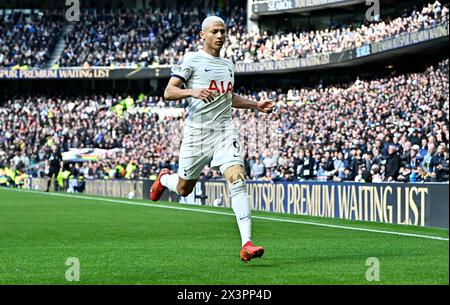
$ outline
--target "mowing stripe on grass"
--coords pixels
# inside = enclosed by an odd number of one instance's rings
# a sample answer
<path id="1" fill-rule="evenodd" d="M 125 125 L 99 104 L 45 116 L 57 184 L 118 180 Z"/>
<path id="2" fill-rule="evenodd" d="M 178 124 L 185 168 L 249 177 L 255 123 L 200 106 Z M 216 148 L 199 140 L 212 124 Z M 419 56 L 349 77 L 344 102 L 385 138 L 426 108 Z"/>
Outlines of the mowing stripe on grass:
<path id="1" fill-rule="evenodd" d="M 193 208 L 187 208 L 149 204 L 134 202 L 123 200 L 102 198 L 94 197 L 73 195 L 57 193 L 50 193 L 28 190 L 23 190 L 4 188 L 0 188 L 0 190 L 5 190 L 19 192 L 24 192 L 45 195 L 64 197 L 88 200 L 93 200 L 106 202 L 132 205 L 150 207 L 162 208 L 204 213 L 231 216 L 236 216 L 232 213 L 220 212 L 208 210 L 204 210 Z M 272 221 L 310 225 L 324 227 L 358 231 L 377 233 L 420 238 L 431 239 L 436 240 L 449 241 L 449 238 L 425 235 L 407 233 L 391 231 L 372 229 L 355 227 L 349 226 L 326 224 L 307 221 L 294 220 L 260 216 L 252 216 L 252 218 L 257 219 Z"/>

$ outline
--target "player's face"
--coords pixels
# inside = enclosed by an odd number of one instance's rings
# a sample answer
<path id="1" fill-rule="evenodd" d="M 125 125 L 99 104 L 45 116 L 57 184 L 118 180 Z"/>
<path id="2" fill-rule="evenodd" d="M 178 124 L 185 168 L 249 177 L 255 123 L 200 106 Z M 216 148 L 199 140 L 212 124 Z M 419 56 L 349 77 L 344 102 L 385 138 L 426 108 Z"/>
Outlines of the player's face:
<path id="1" fill-rule="evenodd" d="M 206 30 L 201 32 L 201 36 L 204 40 L 205 43 L 209 48 L 220 51 L 225 42 L 226 34 L 225 26 L 222 23 L 218 22 L 219 23 L 214 23 L 209 26 Z"/>

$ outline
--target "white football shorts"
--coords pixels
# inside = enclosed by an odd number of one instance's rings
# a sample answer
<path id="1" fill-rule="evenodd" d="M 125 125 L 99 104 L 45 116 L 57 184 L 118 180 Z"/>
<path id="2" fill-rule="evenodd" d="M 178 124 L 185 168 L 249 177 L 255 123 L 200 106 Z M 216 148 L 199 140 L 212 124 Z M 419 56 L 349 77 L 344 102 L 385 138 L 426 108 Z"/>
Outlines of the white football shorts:
<path id="1" fill-rule="evenodd" d="M 185 126 L 183 138 L 180 150 L 178 171 L 179 177 L 185 180 L 193 180 L 198 179 L 205 166 L 210 165 L 212 169 L 219 170 L 223 174 L 226 169 L 233 165 L 240 165 L 244 166 L 244 162 L 241 153 L 241 147 L 236 129 L 225 129 L 193 128 Z"/>

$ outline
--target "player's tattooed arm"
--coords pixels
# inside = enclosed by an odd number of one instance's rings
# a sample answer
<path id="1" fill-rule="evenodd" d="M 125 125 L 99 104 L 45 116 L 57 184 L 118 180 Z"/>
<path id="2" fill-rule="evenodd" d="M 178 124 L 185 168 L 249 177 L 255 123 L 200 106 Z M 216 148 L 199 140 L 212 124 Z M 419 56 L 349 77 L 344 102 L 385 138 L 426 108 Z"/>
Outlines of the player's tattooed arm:
<path id="1" fill-rule="evenodd" d="M 270 113 L 272 112 L 275 105 L 275 102 L 269 100 L 253 101 L 242 97 L 237 94 L 233 94 L 232 102 L 232 106 L 233 108 L 246 109 L 252 109 L 257 110 L 264 113 Z"/>
<path id="2" fill-rule="evenodd" d="M 184 84 L 182 80 L 176 77 L 172 77 L 169 81 L 164 93 L 164 98 L 167 100 L 178 100 L 186 98 L 192 97 L 203 100 L 206 102 L 210 102 L 212 100 L 213 94 L 211 90 L 199 88 L 195 89 L 185 89 L 181 88 Z"/>

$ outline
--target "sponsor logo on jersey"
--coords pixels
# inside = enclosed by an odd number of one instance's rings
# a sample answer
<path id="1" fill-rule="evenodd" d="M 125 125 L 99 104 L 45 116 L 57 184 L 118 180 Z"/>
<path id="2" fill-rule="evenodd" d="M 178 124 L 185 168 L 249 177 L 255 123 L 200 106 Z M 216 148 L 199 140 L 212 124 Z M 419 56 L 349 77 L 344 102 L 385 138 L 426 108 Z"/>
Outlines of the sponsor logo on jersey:
<path id="1" fill-rule="evenodd" d="M 225 90 L 225 86 L 224 81 L 220 81 L 211 80 L 208 90 L 215 91 L 220 94 L 231 92 L 233 91 L 233 86 L 230 80 L 229 82 L 228 82 Z"/>

